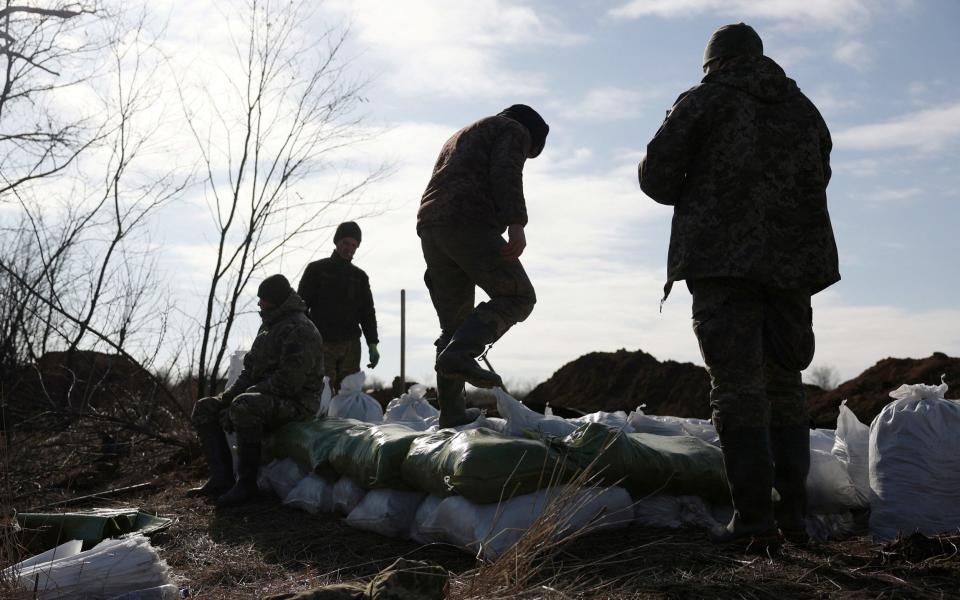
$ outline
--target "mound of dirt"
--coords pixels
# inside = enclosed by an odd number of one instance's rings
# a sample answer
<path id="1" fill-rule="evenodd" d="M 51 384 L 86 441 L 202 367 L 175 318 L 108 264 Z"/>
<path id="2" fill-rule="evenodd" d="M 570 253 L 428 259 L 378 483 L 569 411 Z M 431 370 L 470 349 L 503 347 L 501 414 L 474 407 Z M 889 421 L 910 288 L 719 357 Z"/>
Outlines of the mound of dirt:
<path id="1" fill-rule="evenodd" d="M 901 358 L 887 358 L 880 361 L 855 378 L 842 384 L 835 389 L 815 396 L 808 395 L 811 412 L 818 427 L 835 427 L 841 401 L 847 399 L 847 405 L 862 422 L 869 424 L 891 400 L 889 393 L 903 384 L 922 384 L 939 385 L 943 376 L 950 389 L 947 394 L 948 398 L 960 398 L 960 358 L 954 358 L 940 352 L 934 352 L 931 356 L 923 359 Z"/>

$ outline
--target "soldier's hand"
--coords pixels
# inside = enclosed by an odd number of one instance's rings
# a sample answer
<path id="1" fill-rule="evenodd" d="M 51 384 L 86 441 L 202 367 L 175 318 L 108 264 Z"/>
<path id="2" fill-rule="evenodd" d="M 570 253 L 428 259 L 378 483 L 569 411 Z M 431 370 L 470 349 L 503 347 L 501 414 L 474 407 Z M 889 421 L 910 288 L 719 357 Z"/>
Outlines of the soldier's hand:
<path id="1" fill-rule="evenodd" d="M 377 344 L 370 344 L 368 347 L 368 352 L 370 361 L 367 366 L 369 368 L 375 368 L 379 362 L 380 356 L 378 349 Z"/>
<path id="2" fill-rule="evenodd" d="M 508 226 L 508 243 L 501 248 L 501 253 L 503 257 L 509 260 L 517 260 L 522 254 L 526 246 L 524 226 L 516 224 Z"/>

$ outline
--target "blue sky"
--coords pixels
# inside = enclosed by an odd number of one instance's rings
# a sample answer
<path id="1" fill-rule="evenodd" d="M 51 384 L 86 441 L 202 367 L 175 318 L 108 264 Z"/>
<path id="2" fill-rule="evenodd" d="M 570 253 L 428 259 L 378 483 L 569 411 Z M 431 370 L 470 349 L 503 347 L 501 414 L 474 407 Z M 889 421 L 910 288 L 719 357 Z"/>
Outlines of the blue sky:
<path id="1" fill-rule="evenodd" d="M 531 1 L 477 0 L 471 2 L 327 0 L 318 20 L 350 23 L 352 68 L 372 80 L 367 90 L 366 124 L 381 131 L 377 139 L 357 151 L 363 162 L 391 161 L 395 173 L 366 195 L 385 209 L 382 215 L 360 220 L 365 236 L 355 262 L 369 273 L 381 322 L 383 363 L 373 373 L 386 381 L 399 371 L 399 288 L 408 289 L 408 375 L 429 380 L 437 323 L 422 283 L 422 261 L 414 228 L 419 199 L 442 141 L 460 127 L 518 101 L 535 106 L 552 126 L 545 152 L 526 166 L 525 183 L 530 219 L 525 263 L 540 299 L 530 319 L 509 333 L 490 356 L 508 382 L 541 381 L 569 360 L 592 350 L 641 349 L 661 359 L 701 362 L 689 323 L 689 297 L 681 285 L 659 314 L 671 212 L 645 197 L 636 182 L 636 165 L 674 98 L 701 78 L 701 53 L 710 33 L 719 25 L 742 20 L 754 26 L 764 40 L 766 54 L 777 60 L 821 109 L 834 137 L 833 178 L 827 193 L 841 256 L 842 281 L 814 299 L 819 365 L 832 365 L 847 379 L 886 356 L 926 356 L 937 350 L 960 356 L 960 310 L 955 229 L 960 221 L 960 79 L 960 3 L 953 1 L 823 0 L 751 2 L 744 0 Z M 204 273 L 204 240 L 170 224 L 191 222 L 198 213 L 186 204 L 157 233 L 168 245 L 166 268 Z M 326 255 L 333 245 L 320 235 L 311 251 L 291 249 L 277 266 L 296 282 L 307 260 Z M 258 318 L 244 315 L 236 346 L 247 344 Z M 200 286 L 187 284 L 178 289 L 188 306 Z M 322 191 L 326 181 L 304 182 L 304 195 Z M 186 53 L 198 40 L 193 32 L 177 41 Z M 202 5 L 190 16 L 203 22 L 211 14 Z"/>

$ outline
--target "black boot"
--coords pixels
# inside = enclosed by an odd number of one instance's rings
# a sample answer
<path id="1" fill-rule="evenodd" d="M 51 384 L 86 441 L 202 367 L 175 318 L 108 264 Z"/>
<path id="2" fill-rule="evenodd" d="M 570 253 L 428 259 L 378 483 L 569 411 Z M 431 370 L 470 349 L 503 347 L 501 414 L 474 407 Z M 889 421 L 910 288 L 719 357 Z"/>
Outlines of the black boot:
<path id="1" fill-rule="evenodd" d="M 201 444 L 203 452 L 208 464 L 209 474 L 209 480 L 202 486 L 190 489 L 186 493 L 187 497 L 209 496 L 215 498 L 231 488 L 234 484 L 232 457 L 223 431 L 220 427 L 210 425 L 197 428 L 197 434 Z"/>
<path id="2" fill-rule="evenodd" d="M 502 387 L 502 380 L 498 375 L 479 366 L 475 359 L 482 353 L 487 345 L 497 340 L 496 325 L 481 320 L 477 313 L 472 312 L 454 334 L 450 342 L 438 355 L 436 363 L 437 374 L 456 379 L 462 379 L 479 388 Z"/>
<path id="3" fill-rule="evenodd" d="M 481 416 L 481 411 L 476 408 L 465 408 L 464 385 L 463 380 L 448 377 L 438 374 L 437 379 L 438 401 L 440 408 L 438 427 L 442 429 L 460 426 L 474 421 Z"/>
<path id="4" fill-rule="evenodd" d="M 724 527 L 710 534 L 715 543 L 748 542 L 748 548 L 760 550 L 778 546 L 780 542 L 774 517 L 771 495 L 774 474 L 770 451 L 769 436 L 766 428 L 738 428 L 726 427 L 719 433 L 727 478 L 735 513 L 730 522 Z"/>
<path id="5" fill-rule="evenodd" d="M 780 496 L 780 501 L 774 505 L 774 514 L 778 527 L 786 539 L 794 543 L 802 544 L 809 541 L 804 522 L 806 511 L 806 480 L 810 467 L 809 427 L 802 426 L 775 427 L 770 431 L 775 469 L 774 485 Z"/>
<path id="6" fill-rule="evenodd" d="M 216 504 L 221 507 L 235 506 L 244 503 L 258 495 L 257 479 L 260 462 L 261 446 L 261 431 L 257 429 L 241 429 L 237 428 L 238 452 L 238 474 L 237 481 L 230 490 L 218 498 Z"/>

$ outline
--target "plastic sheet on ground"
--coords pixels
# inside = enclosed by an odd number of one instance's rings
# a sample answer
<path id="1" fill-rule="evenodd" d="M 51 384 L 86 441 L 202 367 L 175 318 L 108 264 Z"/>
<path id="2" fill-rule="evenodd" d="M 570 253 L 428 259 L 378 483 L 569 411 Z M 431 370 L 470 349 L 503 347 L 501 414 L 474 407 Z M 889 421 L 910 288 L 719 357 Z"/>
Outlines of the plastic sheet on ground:
<path id="1" fill-rule="evenodd" d="M 840 405 L 834 444 L 832 452 L 845 466 L 852 481 L 862 495 L 869 497 L 870 493 L 869 470 L 869 442 L 870 430 L 868 426 L 861 423 L 850 409 L 846 405 L 846 399 Z"/>
<path id="2" fill-rule="evenodd" d="M 916 531 L 928 535 L 957 530 L 960 526 L 960 401 L 943 399 L 948 385 L 937 386 L 921 385 L 904 385 L 889 394 L 895 400 L 886 406 L 871 424 L 869 440 L 869 473 L 871 492 L 870 532 L 881 539 L 892 539 L 899 532 L 908 535 Z"/>
<path id="3" fill-rule="evenodd" d="M 453 496 L 442 500 L 426 521 L 418 525 L 418 529 L 435 538 L 442 536 L 445 541 L 464 548 L 488 560 L 495 560 L 513 546 L 547 511 L 550 521 L 542 524 L 556 528 L 552 536 L 554 543 L 585 532 L 606 528 L 626 527 L 633 519 L 630 495 L 621 488 L 586 488 L 575 490 L 562 486 L 512 498 L 501 503 L 483 504 L 475 503 L 461 496 Z"/>
<path id="4" fill-rule="evenodd" d="M 352 511 L 348 515 L 346 521 L 350 526 L 391 537 L 407 538 L 419 507 L 426 497 L 425 493 L 397 490 L 379 489 L 368 492 Z"/>
<path id="5" fill-rule="evenodd" d="M 419 437 L 414 440 L 402 465 L 403 478 L 409 487 L 439 496 L 461 495 L 476 502 L 485 503 L 494 502 L 567 481 L 573 473 L 566 465 L 560 454 L 539 440 L 506 437 L 486 428 L 458 431 L 447 429 Z"/>
<path id="6" fill-rule="evenodd" d="M 622 485 L 637 499 L 653 494 L 694 495 L 712 501 L 729 502 L 729 497 L 724 472 L 722 453 L 718 448 L 690 436 L 667 436 L 639 433 L 631 434 L 596 423 L 591 423 L 581 427 L 560 442 L 565 450 L 567 458 L 583 469 L 589 468 L 605 485 Z"/>
<path id="7" fill-rule="evenodd" d="M 353 480 L 348 477 L 341 477 L 334 486 L 332 495 L 333 505 L 333 510 L 344 515 L 349 515 L 357 506 L 368 492 L 356 484 Z"/>
<path id="8" fill-rule="evenodd" d="M 287 458 L 280 460 L 275 460 L 260 468 L 258 476 L 258 487 L 264 491 L 273 491 L 282 501 L 308 473 L 293 460 Z"/>
<path id="9" fill-rule="evenodd" d="M 271 459 L 279 459 L 290 458 L 299 464 L 301 468 L 308 472 L 315 472 L 321 475 L 332 476 L 336 473 L 329 461 L 330 453 L 339 440 L 343 431 L 371 426 L 353 419 L 328 418 L 288 423 L 273 431 L 265 441 L 263 455 Z"/>
<path id="10" fill-rule="evenodd" d="M 401 472 L 401 466 L 414 439 L 424 434 L 401 423 L 386 423 L 372 426 L 365 425 L 345 430 L 339 434 L 339 438 L 329 455 L 330 463 L 339 474 L 353 479 L 357 484 L 366 489 L 390 488 L 399 489 L 406 489 Z"/>
<path id="11" fill-rule="evenodd" d="M 312 514 L 328 513 L 333 511 L 333 494 L 334 482 L 314 474 L 310 474 L 302 479 L 283 499 L 283 505 L 304 510 Z"/>
<path id="12" fill-rule="evenodd" d="M 27 528 L 54 527 L 60 531 L 56 539 L 82 540 L 87 548 L 104 539 L 118 536 L 136 531 L 149 535 L 166 528 L 172 523 L 171 519 L 148 514 L 136 508 L 125 508 L 123 509 L 98 509 L 61 513 L 19 513 L 16 517 L 20 525 Z"/>
<path id="13" fill-rule="evenodd" d="M 86 600 L 105 600 L 128 592 L 171 584 L 167 564 L 161 560 L 144 535 L 136 534 L 120 539 L 109 539 L 101 542 L 89 550 L 77 553 L 67 552 L 73 548 L 58 547 L 67 555 L 51 560 L 34 561 L 26 566 L 22 563 L 11 568 L 11 573 L 16 573 L 22 586 L 30 590 L 37 584 L 38 596 L 41 600 L 52 600 L 82 598 Z"/>
<path id="14" fill-rule="evenodd" d="M 337 393 L 331 400 L 327 413 L 328 417 L 349 418 L 370 423 L 381 423 L 383 419 L 383 409 L 375 399 L 363 392 L 363 386 L 365 379 L 365 374 L 362 370 L 344 378 Z"/>

